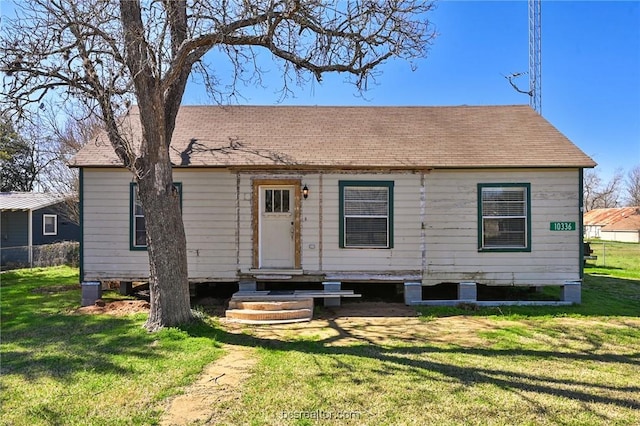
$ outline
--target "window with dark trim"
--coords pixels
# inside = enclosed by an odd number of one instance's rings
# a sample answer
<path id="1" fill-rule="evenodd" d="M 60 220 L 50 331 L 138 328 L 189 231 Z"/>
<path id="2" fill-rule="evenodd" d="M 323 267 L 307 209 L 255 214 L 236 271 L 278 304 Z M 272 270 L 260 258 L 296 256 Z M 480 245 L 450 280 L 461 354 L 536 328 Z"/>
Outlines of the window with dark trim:
<path id="1" fill-rule="evenodd" d="M 393 248 L 393 195 L 394 181 L 339 181 L 339 213 L 340 223 L 339 228 L 340 248 Z"/>
<path id="2" fill-rule="evenodd" d="M 504 183 L 498 184 L 492 183 L 490 184 L 478 184 L 478 250 L 483 251 L 531 251 L 531 222 L 530 199 L 530 183 Z"/>
<path id="3" fill-rule="evenodd" d="M 146 221 L 142 206 L 138 198 L 137 184 L 133 182 L 130 185 L 130 250 L 147 250 L 146 231 Z M 182 208 L 182 183 L 178 182 L 174 182 L 174 186 L 178 192 L 180 197 L 180 204 Z"/>

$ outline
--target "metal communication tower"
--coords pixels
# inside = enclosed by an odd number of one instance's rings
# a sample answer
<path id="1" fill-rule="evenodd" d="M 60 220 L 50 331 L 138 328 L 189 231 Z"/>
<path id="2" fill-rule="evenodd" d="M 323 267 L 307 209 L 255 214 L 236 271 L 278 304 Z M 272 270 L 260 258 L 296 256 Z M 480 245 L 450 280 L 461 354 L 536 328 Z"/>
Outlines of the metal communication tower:
<path id="1" fill-rule="evenodd" d="M 529 41 L 529 84 L 530 106 L 540 115 L 542 111 L 541 98 L 541 0 L 528 0 Z"/>

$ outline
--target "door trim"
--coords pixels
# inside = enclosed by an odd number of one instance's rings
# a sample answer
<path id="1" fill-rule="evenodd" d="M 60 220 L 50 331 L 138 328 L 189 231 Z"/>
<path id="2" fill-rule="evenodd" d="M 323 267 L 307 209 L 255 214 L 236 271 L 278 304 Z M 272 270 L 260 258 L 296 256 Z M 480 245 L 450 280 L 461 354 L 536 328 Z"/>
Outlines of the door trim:
<path id="1" fill-rule="evenodd" d="M 253 261 L 253 269 L 259 269 L 260 231 L 259 223 L 260 211 L 260 186 L 294 186 L 293 197 L 294 247 L 294 269 L 301 269 L 301 237 L 300 239 L 301 221 L 300 217 L 301 209 L 301 179 L 252 179 L 252 203 Z"/>

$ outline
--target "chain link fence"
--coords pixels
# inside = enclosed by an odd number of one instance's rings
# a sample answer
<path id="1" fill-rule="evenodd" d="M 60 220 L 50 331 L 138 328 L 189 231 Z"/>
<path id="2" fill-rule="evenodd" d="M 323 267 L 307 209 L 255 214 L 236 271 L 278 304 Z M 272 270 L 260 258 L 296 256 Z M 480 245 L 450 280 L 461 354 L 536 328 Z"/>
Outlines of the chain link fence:
<path id="1" fill-rule="evenodd" d="M 52 244 L 33 246 L 5 247 L 0 247 L 1 270 L 5 270 L 34 267 L 44 267 L 64 265 L 75 267 L 79 266 L 79 242 L 74 242 L 66 241 Z"/>

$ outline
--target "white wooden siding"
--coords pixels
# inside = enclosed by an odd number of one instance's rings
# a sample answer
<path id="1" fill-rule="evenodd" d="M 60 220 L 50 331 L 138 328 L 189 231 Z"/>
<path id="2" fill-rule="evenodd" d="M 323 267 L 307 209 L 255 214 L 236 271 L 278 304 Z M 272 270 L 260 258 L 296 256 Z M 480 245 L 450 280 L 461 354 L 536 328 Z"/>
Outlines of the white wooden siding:
<path id="1" fill-rule="evenodd" d="M 183 184 L 183 218 L 186 232 L 190 279 L 195 280 L 237 280 L 237 271 L 248 272 L 253 268 L 252 179 L 298 179 L 309 187 L 309 198 L 301 200 L 301 266 L 305 273 L 422 274 L 424 286 L 445 282 L 475 281 L 482 284 L 501 285 L 557 285 L 569 280 L 579 280 L 579 231 L 549 231 L 550 222 L 559 221 L 579 222 L 578 170 L 478 170 L 434 171 L 425 175 L 423 186 L 420 173 L 283 173 L 279 174 L 219 171 L 208 169 L 174 170 L 174 180 Z M 129 250 L 129 171 L 108 169 L 84 169 L 84 270 L 86 279 L 145 278 L 148 274 L 147 252 Z M 339 247 L 339 180 L 394 181 L 394 245 L 392 249 L 356 249 Z M 531 210 L 532 252 L 478 252 L 477 183 L 529 183 L 531 187 Z"/>
<path id="2" fill-rule="evenodd" d="M 83 173 L 83 241 L 83 267 L 86 280 L 131 279 L 142 279 L 148 276 L 148 255 L 146 251 L 130 251 L 130 188 L 131 176 L 128 171 L 108 169 L 85 169 Z M 237 267 L 236 244 L 236 177 L 228 172 L 185 170 L 174 170 L 174 181 L 182 182 L 183 214 L 186 236 L 190 278 L 194 280 L 235 280 Z"/>
<path id="3" fill-rule="evenodd" d="M 380 273 L 391 272 L 419 272 L 421 268 L 420 234 L 421 230 L 420 213 L 420 175 L 412 173 L 396 173 L 392 174 L 328 174 L 323 176 L 323 222 L 322 226 L 323 242 L 323 272 L 375 272 Z M 394 233 L 393 248 L 385 249 L 339 248 L 339 184 L 340 180 L 359 181 L 394 181 L 394 198 L 393 213 Z"/>
<path id="4" fill-rule="evenodd" d="M 435 171 L 426 176 L 426 211 L 425 226 L 426 248 L 426 267 L 422 283 L 428 285 L 444 282 L 474 281 L 482 284 L 499 285 L 558 285 L 567 280 L 578 280 L 580 272 L 579 246 L 580 231 L 550 231 L 550 221 L 570 221 L 578 223 L 580 218 L 578 186 L 579 175 L 577 170 L 557 170 L 553 171 L 537 170 L 492 170 L 472 171 Z M 478 252 L 478 214 L 477 183 L 531 183 L 531 252 Z"/>

